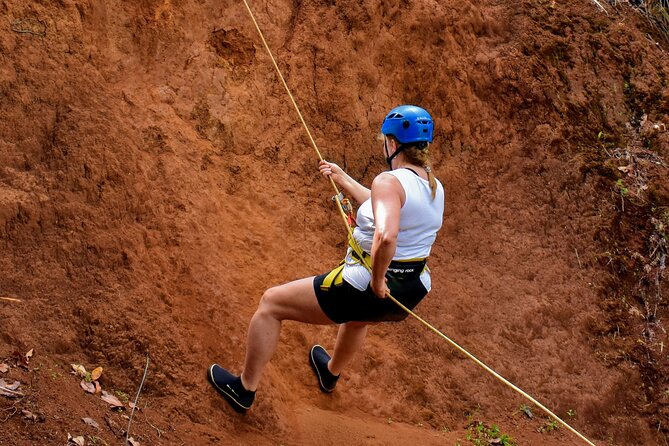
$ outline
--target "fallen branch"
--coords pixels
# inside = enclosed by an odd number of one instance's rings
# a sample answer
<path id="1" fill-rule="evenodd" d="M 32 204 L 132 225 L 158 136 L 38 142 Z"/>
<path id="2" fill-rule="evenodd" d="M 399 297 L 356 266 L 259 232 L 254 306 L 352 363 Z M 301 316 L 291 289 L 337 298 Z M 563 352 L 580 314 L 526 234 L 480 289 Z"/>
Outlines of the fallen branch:
<path id="1" fill-rule="evenodd" d="M 140 394 L 145 381 L 146 376 L 148 371 L 149 363 L 149 355 L 147 351 L 146 358 L 146 363 L 143 377 L 139 386 L 129 419 L 128 427 L 126 431 L 126 435 L 125 444 L 127 446 L 129 441 L 130 435 L 130 429 L 134 413 L 137 407 L 137 403 L 139 399 Z"/>
<path id="2" fill-rule="evenodd" d="M 597 0 L 592 0 L 600 9 L 608 15 L 608 12 L 601 3 Z"/>
<path id="3" fill-rule="evenodd" d="M 21 396 L 21 397 L 25 396 L 24 394 L 10 389 L 2 386 L 0 386 L 0 395 L 2 395 L 1 391 L 2 392 L 6 392 L 12 395 L 5 395 L 8 396 L 14 395 L 17 396 Z"/>
<path id="4" fill-rule="evenodd" d="M 157 431 L 158 438 L 160 439 L 162 435 L 162 431 L 157 427 L 152 424 L 149 420 L 146 413 L 146 405 L 144 409 L 145 411 L 144 415 L 146 423 L 150 426 Z"/>
<path id="5" fill-rule="evenodd" d="M 0 421 L 1 422 L 3 423 L 13 416 L 18 412 L 18 408 L 16 406 L 12 406 L 6 409 L 3 409 L 3 411 L 8 411 L 12 410 L 12 413 Z"/>

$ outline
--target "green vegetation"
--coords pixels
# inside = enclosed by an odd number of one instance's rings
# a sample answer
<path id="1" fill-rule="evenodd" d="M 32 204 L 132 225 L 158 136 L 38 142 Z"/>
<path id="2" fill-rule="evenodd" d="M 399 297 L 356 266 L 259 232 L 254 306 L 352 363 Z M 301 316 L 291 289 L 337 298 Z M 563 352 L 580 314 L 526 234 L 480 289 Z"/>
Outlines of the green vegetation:
<path id="1" fill-rule="evenodd" d="M 623 179 L 618 179 L 616 182 L 616 188 L 619 192 L 622 198 L 628 195 L 629 195 L 629 189 L 626 185 Z"/>
<path id="2" fill-rule="evenodd" d="M 129 395 L 119 390 L 115 390 L 114 392 L 119 399 L 125 404 L 127 404 L 129 401 Z"/>
<path id="3" fill-rule="evenodd" d="M 548 433 L 553 431 L 557 431 L 560 427 L 559 423 L 554 419 L 553 418 L 549 418 L 545 423 L 545 424 L 538 429 L 538 432 L 544 433 Z"/>
<path id="4" fill-rule="evenodd" d="M 466 440 L 477 446 L 487 446 L 492 443 L 503 446 L 516 446 L 516 442 L 513 438 L 506 434 L 501 433 L 498 426 L 494 424 L 490 427 L 486 426 L 483 422 L 479 421 L 470 424 L 468 428 L 469 432 L 466 436 Z"/>
<path id="5" fill-rule="evenodd" d="M 101 445 L 108 446 L 108 444 L 106 441 L 99 437 L 92 435 L 90 435 L 87 437 L 91 445 Z"/>

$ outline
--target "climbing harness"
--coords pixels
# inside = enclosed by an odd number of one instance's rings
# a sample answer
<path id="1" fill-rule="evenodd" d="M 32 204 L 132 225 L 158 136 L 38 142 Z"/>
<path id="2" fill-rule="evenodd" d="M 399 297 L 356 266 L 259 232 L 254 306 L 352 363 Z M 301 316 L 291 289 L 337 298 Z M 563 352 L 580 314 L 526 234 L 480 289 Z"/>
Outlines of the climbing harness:
<path id="1" fill-rule="evenodd" d="M 321 290 L 325 291 L 329 290 L 332 286 L 340 286 L 343 280 L 343 271 L 346 265 L 359 264 L 368 269 L 371 262 L 371 255 L 362 249 L 359 244 L 353 237 L 349 237 L 348 241 L 351 251 L 344 258 L 337 267 L 328 273 L 320 286 Z M 392 260 L 388 268 L 388 274 L 389 278 L 396 278 L 397 275 L 404 280 L 418 276 L 425 270 L 429 271 L 427 264 L 427 258 L 414 258 L 416 259 L 396 260 Z"/>
<path id="2" fill-rule="evenodd" d="M 391 299 L 397 305 L 436 334 L 445 340 L 455 348 L 503 383 L 530 401 L 581 439 L 591 446 L 597 446 L 564 421 L 541 403 L 492 369 L 447 336 L 405 306 L 391 295 L 387 293 L 387 298 Z M 282 83 L 295 109 L 319 160 L 324 161 L 298 106 L 285 80 L 258 24 L 253 13 L 248 4 L 247 0 L 243 0 L 247 10 Z M 343 195 L 339 190 L 333 179 L 329 177 L 330 182 L 336 194 L 333 198 L 346 225 L 349 246 L 359 262 L 371 272 L 370 257 L 360 246 L 355 239 L 343 203 Z M 339 280 L 343 280 L 340 272 L 334 274 L 330 283 L 334 283 Z M 328 276 L 339 269 L 335 268 Z M 341 270 L 344 266 L 340 265 Z"/>

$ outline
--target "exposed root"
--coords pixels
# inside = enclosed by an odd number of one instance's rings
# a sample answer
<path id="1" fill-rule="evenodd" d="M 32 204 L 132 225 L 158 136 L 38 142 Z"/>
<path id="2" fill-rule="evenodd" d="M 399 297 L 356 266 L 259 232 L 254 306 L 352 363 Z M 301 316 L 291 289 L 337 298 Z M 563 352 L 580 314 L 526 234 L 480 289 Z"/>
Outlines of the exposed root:
<path id="1" fill-rule="evenodd" d="M 11 26 L 11 30 L 17 33 L 24 34 L 28 34 L 35 35 L 41 37 L 45 37 L 47 28 L 45 23 L 37 19 L 17 19 L 12 22 Z"/>

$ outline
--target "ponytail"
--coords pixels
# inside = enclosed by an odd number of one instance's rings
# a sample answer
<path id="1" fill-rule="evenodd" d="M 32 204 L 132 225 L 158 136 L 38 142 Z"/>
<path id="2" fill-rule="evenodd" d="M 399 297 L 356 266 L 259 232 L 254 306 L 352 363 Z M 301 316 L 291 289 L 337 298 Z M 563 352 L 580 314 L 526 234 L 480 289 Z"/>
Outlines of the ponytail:
<path id="1" fill-rule="evenodd" d="M 430 164 L 428 150 L 430 145 L 428 145 L 423 148 L 415 147 L 407 147 L 404 151 L 406 158 L 411 162 L 424 168 L 427 174 L 429 184 L 431 191 L 432 200 L 436 199 L 437 183 Z"/>
<path id="2" fill-rule="evenodd" d="M 429 185 L 431 190 L 432 201 L 433 200 L 437 197 L 436 196 L 437 186 L 436 179 L 433 173 L 430 164 L 423 166 L 428 176 Z"/>

